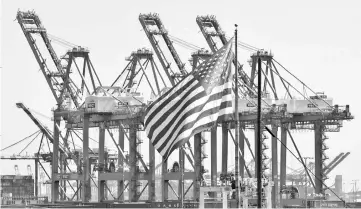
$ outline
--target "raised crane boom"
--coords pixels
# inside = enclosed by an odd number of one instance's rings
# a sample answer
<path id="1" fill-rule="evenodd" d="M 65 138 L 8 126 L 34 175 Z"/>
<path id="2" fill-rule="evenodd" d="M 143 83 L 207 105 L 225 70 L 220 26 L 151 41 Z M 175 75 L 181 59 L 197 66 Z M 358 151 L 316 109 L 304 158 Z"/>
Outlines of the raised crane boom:
<path id="1" fill-rule="evenodd" d="M 325 172 L 325 175 L 327 175 L 339 164 L 351 153 L 349 152 L 348 152 L 345 154 L 340 158 L 335 163 L 329 167 L 328 168 Z"/>
<path id="2" fill-rule="evenodd" d="M 66 55 L 59 59 L 52 45 L 46 30 L 42 24 L 38 16 L 35 12 L 31 11 L 23 12 L 19 10 L 16 17 L 31 48 L 50 89 L 57 103 L 58 107 L 62 107 L 67 97 L 70 97 L 76 108 L 79 108 L 82 101 L 82 97 L 86 87 L 87 94 L 92 94 L 97 86 L 96 81 L 101 86 L 102 86 L 99 78 L 89 58 L 89 51 L 79 46 L 78 47 L 74 47 L 66 53 Z M 37 45 L 35 35 L 39 35 L 44 43 L 47 50 L 53 62 L 54 63 L 47 63 L 41 51 Z M 81 82 L 78 87 L 70 76 L 72 66 L 75 66 L 79 75 Z M 81 58 L 84 60 L 83 67 L 83 72 L 81 72 L 75 60 L 77 58 Z M 85 81 L 86 67 L 91 79 L 91 86 L 87 86 Z M 58 38 L 53 37 L 55 41 L 59 41 Z"/>
<path id="3" fill-rule="evenodd" d="M 195 19 L 199 27 L 209 46 L 213 53 L 215 52 L 224 45 L 228 42 L 228 41 L 218 22 L 215 17 L 216 16 L 210 15 L 212 16 L 206 15 L 208 16 L 199 16 Z M 255 90 L 256 90 L 255 86 L 250 86 L 251 82 L 249 77 L 242 69 L 242 65 L 239 63 L 235 63 L 235 60 L 233 60 L 234 63 L 237 68 L 239 73 L 239 77 L 243 82 L 246 85 Z M 220 40 L 222 44 L 222 46 L 217 46 L 217 42 L 214 37 L 218 37 Z"/>
<path id="4" fill-rule="evenodd" d="M 23 103 L 16 103 L 16 105 L 17 107 L 22 109 L 29 117 L 37 126 L 40 130 L 40 131 L 45 135 L 46 139 L 47 137 L 52 144 L 54 141 L 53 136 L 49 130 L 37 119 Z M 61 153 L 66 153 L 64 148 L 60 146 L 59 148 Z"/>
<path id="5" fill-rule="evenodd" d="M 42 38 L 43 38 L 45 43 L 56 66 L 60 65 L 60 62 L 57 57 L 54 50 L 51 46 L 50 42 L 46 35 L 46 31 L 43 27 L 37 15 L 33 12 L 24 12 L 18 11 L 17 15 L 17 19 L 35 56 L 43 74 L 47 81 L 48 85 L 52 92 L 52 93 L 58 104 L 61 104 L 62 102 L 57 93 L 60 89 L 59 85 L 60 85 L 61 81 L 55 77 L 51 76 L 53 74 L 48 67 L 45 60 L 40 52 L 35 40 L 31 34 L 37 33 L 42 34 Z M 36 27 L 30 27 L 34 25 Z"/>
<path id="6" fill-rule="evenodd" d="M 343 152 L 341 153 L 337 156 L 329 163 L 327 163 L 329 164 L 325 166 L 324 171 L 325 171 L 331 167 L 332 165 L 333 167 L 333 164 L 337 162 L 344 154 Z"/>
<path id="7" fill-rule="evenodd" d="M 178 54 L 175 49 L 172 42 L 169 38 L 168 33 L 160 19 L 158 14 L 139 14 L 139 20 L 152 46 L 157 55 L 157 56 L 163 67 L 168 78 L 173 86 L 179 81 L 179 77 L 186 75 L 187 73 L 184 67 L 185 65 L 180 59 Z M 155 37 L 157 35 L 161 35 L 165 42 L 170 52 L 178 67 L 179 73 L 177 73 L 171 69 L 170 64 L 167 60 L 163 52 L 159 46 L 159 44 Z M 154 30 L 150 28 L 154 26 L 156 27 Z"/>

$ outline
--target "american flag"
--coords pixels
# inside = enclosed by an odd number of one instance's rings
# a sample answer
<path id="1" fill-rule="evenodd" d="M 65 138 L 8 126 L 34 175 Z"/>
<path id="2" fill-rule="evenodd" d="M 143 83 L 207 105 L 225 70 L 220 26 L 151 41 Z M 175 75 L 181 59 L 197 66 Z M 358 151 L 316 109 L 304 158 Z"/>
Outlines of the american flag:
<path id="1" fill-rule="evenodd" d="M 228 43 L 215 53 L 207 60 L 202 63 L 191 73 L 180 82 L 155 101 L 147 108 L 144 120 L 145 130 L 149 138 L 154 146 L 162 156 L 168 158 L 171 153 L 188 141 L 191 137 L 200 132 L 208 129 L 214 126 L 218 120 L 222 120 L 232 118 L 234 113 L 232 103 L 232 82 L 233 74 L 231 64 L 233 57 L 232 48 L 233 38 Z"/>

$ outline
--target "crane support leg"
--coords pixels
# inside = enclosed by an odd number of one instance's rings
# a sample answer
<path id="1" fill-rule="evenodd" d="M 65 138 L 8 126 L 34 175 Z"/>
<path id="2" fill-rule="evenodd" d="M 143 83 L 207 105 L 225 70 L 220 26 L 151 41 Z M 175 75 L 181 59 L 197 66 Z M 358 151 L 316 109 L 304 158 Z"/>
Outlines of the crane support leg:
<path id="1" fill-rule="evenodd" d="M 78 202 L 80 199 L 81 201 L 82 195 L 82 185 L 81 180 L 77 180 L 76 183 L 77 181 L 77 187 L 79 191 L 76 194 Z M 82 170 L 82 168 L 80 156 L 78 156 L 77 159 L 77 173 L 80 174 Z"/>
<path id="2" fill-rule="evenodd" d="M 151 142 L 149 142 L 149 172 L 148 189 L 148 193 L 149 201 L 155 202 L 155 149 Z"/>
<path id="3" fill-rule="evenodd" d="M 184 169 L 185 161 L 184 162 L 185 158 L 185 150 L 184 152 L 183 148 L 179 148 L 179 167 L 180 165 L 179 170 L 180 174 L 181 174 L 179 179 L 178 182 L 178 193 L 179 199 L 180 201 L 183 194 L 184 196 L 184 188 L 182 176 L 181 171 L 181 169 Z"/>
<path id="4" fill-rule="evenodd" d="M 104 127 L 101 126 L 104 124 L 101 124 L 100 128 L 99 126 L 99 148 L 98 167 L 98 176 L 100 176 L 100 173 L 104 172 L 104 171 L 106 168 L 104 156 L 105 136 L 105 131 Z M 105 180 L 98 180 L 98 201 L 101 202 L 105 200 L 105 195 L 104 197 L 105 191 Z"/>
<path id="5" fill-rule="evenodd" d="M 136 145 L 137 147 L 136 141 L 137 127 L 134 125 L 130 125 L 129 132 L 129 158 L 130 172 L 131 178 L 129 192 L 129 198 L 130 202 L 136 202 L 137 200 L 137 176 L 136 163 L 137 159 L 136 152 Z"/>
<path id="6" fill-rule="evenodd" d="M 89 151 L 89 123 L 90 115 L 88 114 L 84 114 L 83 125 L 83 166 L 82 171 L 83 175 L 82 192 L 82 202 L 89 202 L 91 195 L 90 175 L 90 170 Z"/>
<path id="7" fill-rule="evenodd" d="M 168 165 L 166 159 L 165 161 L 165 157 L 163 157 L 162 160 L 162 200 L 163 202 L 167 200 L 168 200 L 168 184 L 169 180 L 165 180 L 165 178 L 164 177 L 167 172 L 168 168 Z"/>
<path id="8" fill-rule="evenodd" d="M 60 180 L 59 183 L 60 183 L 60 187 L 64 189 L 61 189 L 60 192 L 60 198 L 61 200 L 65 200 L 66 196 L 65 191 L 66 193 L 65 186 L 65 182 L 64 180 Z M 60 174 L 63 175 L 61 174 L 65 173 L 64 168 L 64 160 L 65 158 L 64 153 L 60 153 L 59 158 L 60 158 L 59 162 L 60 166 L 59 169 L 60 167 Z"/>
<path id="9" fill-rule="evenodd" d="M 281 162 L 280 169 L 280 188 L 284 187 L 286 184 L 286 169 L 287 163 L 286 165 L 287 160 L 286 157 L 287 149 L 286 151 L 287 141 L 287 129 L 286 124 L 282 124 L 281 129 L 281 141 L 282 145 L 281 146 L 281 157 L 280 164 Z"/>
<path id="10" fill-rule="evenodd" d="M 34 192 L 35 196 L 35 197 L 40 196 L 38 192 L 38 184 L 39 186 L 38 181 L 38 170 L 39 170 L 38 166 L 39 162 L 38 164 L 39 159 L 35 159 L 35 194 Z"/>
<path id="11" fill-rule="evenodd" d="M 257 124 L 254 124 L 254 129 L 255 145 L 254 143 L 255 147 L 254 146 L 255 154 L 255 173 L 254 175 L 256 179 L 258 175 L 259 170 L 258 172 L 258 159 L 259 155 L 257 147 L 258 147 L 258 143 L 261 143 L 259 137 L 258 139 L 258 135 L 257 131 L 258 127 Z"/>
<path id="12" fill-rule="evenodd" d="M 272 125 L 272 133 L 277 137 L 272 137 L 272 181 L 274 182 L 274 186 L 272 188 L 272 208 L 276 208 L 277 203 L 278 201 L 277 202 L 278 186 L 278 150 L 277 141 L 278 127 L 274 125 Z"/>
<path id="13" fill-rule="evenodd" d="M 316 194 L 320 194 L 323 193 L 322 187 L 323 183 L 322 181 L 323 175 L 322 177 L 323 172 L 322 160 L 322 152 L 323 154 L 322 147 L 322 130 L 323 128 L 321 124 L 317 123 L 314 124 L 315 142 L 315 192 Z"/>
<path id="14" fill-rule="evenodd" d="M 245 137 L 243 129 L 240 126 L 239 133 L 239 149 L 241 150 L 242 154 L 242 155 L 239 159 L 239 174 L 242 178 L 243 180 L 244 176 L 245 164 L 244 155 L 245 157 L 244 152 L 244 147 Z"/>
<path id="15" fill-rule="evenodd" d="M 201 149 L 202 133 L 199 133 L 194 136 L 194 153 L 195 171 L 195 175 L 196 177 L 193 185 L 194 187 L 193 199 L 195 200 L 199 199 L 199 195 L 201 178 Z"/>
<path id="16" fill-rule="evenodd" d="M 211 129 L 211 186 L 217 186 L 217 124 L 215 127 Z M 212 197 L 214 198 L 216 194 L 217 193 L 212 193 Z"/>
<path id="17" fill-rule="evenodd" d="M 228 155 L 228 127 L 226 123 L 222 123 L 222 169 L 221 173 L 225 174 L 227 173 L 227 169 L 228 163 L 227 165 Z"/>
<path id="18" fill-rule="evenodd" d="M 52 203 L 54 203 L 59 200 L 59 180 L 56 180 L 55 182 L 55 176 L 58 175 L 59 154 L 59 131 L 57 127 L 60 123 L 60 119 L 59 117 L 55 117 L 55 111 L 54 114 L 54 135 L 53 140 L 54 138 L 53 145 L 53 149 L 52 168 Z"/>
<path id="19" fill-rule="evenodd" d="M 124 189 L 124 180 L 120 180 L 119 182 L 118 180 L 118 200 L 120 201 L 124 201 L 124 195 L 122 194 Z M 119 147 L 124 153 L 124 134 L 123 129 L 120 124 L 119 129 L 119 137 L 118 141 L 119 145 Z M 118 162 L 119 172 L 122 173 L 124 172 L 124 161 L 123 157 L 121 153 L 118 153 Z"/>

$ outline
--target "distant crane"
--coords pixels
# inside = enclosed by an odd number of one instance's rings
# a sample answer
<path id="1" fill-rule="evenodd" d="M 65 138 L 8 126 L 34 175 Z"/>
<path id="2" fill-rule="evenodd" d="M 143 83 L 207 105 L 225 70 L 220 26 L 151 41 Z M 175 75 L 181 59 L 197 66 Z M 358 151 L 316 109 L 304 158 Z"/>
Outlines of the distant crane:
<path id="1" fill-rule="evenodd" d="M 15 175 L 20 175 L 17 163 L 15 166 L 14 164 Z"/>
<path id="2" fill-rule="evenodd" d="M 31 175 L 33 175 L 31 167 L 31 165 L 27 165 L 28 176 L 29 175 L 33 176 Z"/>

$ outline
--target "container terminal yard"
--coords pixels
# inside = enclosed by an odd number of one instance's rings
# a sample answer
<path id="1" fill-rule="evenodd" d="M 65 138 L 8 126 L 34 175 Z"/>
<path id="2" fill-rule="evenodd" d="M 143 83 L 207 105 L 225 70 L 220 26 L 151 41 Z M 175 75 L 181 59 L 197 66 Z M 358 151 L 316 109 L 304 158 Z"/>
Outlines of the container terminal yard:
<path id="1" fill-rule="evenodd" d="M 237 84 L 233 83 L 233 93 L 238 92 L 237 96 L 233 96 L 232 106 L 237 106 L 238 123 L 235 118 L 218 120 L 215 125 L 195 135 L 169 157 L 161 157 L 145 133 L 148 108 L 156 102 L 159 97 L 167 95 L 175 86 L 212 59 L 232 41 L 233 31 L 223 31 L 221 25 L 216 16 L 210 14 L 193 17 L 199 29 L 198 35 L 203 37 L 208 46 L 199 47 L 202 43 L 192 43 L 174 36 L 157 13 L 140 13 L 138 19 L 141 30 L 129 33 L 142 33 L 151 45 L 133 49 L 125 59 L 127 63 L 110 84 L 102 81 L 97 65 L 91 58 L 91 49 L 77 45 L 51 34 L 44 22 L 53 24 L 41 18 L 41 14 L 34 10 L 18 10 L 13 16 L 29 47 L 25 49 L 38 65 L 38 69 L 21 69 L 37 73 L 38 82 L 45 80 L 54 103 L 51 116 L 52 126 L 48 127 L 39 118 L 39 113 L 20 100 L 14 106 L 33 122 L 37 130 L 31 135 L 1 147 L 1 161 L 28 161 L 26 176 L 19 172 L 19 165 L 14 166 L 14 175 L 1 174 L 1 207 L 82 208 L 86 207 L 117 208 L 163 208 L 167 207 L 206 208 L 246 208 L 253 207 L 276 208 L 361 207 L 355 200 L 361 192 L 357 192 L 357 179 L 353 183 L 353 190 L 349 193 L 343 191 L 342 175 L 336 175 L 332 185 L 326 184 L 329 174 L 352 153 L 347 150 L 340 150 L 339 155 L 332 157 L 327 156 L 329 132 L 342 132 L 343 125 L 354 122 L 351 105 L 347 101 L 335 102 L 332 96 L 308 86 L 306 80 L 302 80 L 277 59 L 276 53 L 235 40 L 238 48 L 246 50 L 249 56 L 248 63 L 240 63 L 234 56 L 230 62 L 229 68 L 237 70 Z M 305 156 L 294 136 L 299 131 L 312 132 L 313 156 Z M 180 46 L 192 51 L 189 59 L 185 60 L 177 50 Z M 290 154 L 300 164 L 299 168 L 290 167 Z M 66 54 L 59 54 L 56 44 L 67 48 Z M 261 176 L 261 195 L 257 189 L 257 176 Z M 4 155 L 9 148 L 19 151 L 13 154 Z M 30 146 L 36 146 L 36 151 L 28 152 Z M 257 205 L 257 197 L 261 197 L 262 205 Z M 77 14 L 69 13 L 75 20 Z M 26 89 L 32 92 L 32 85 Z"/>

